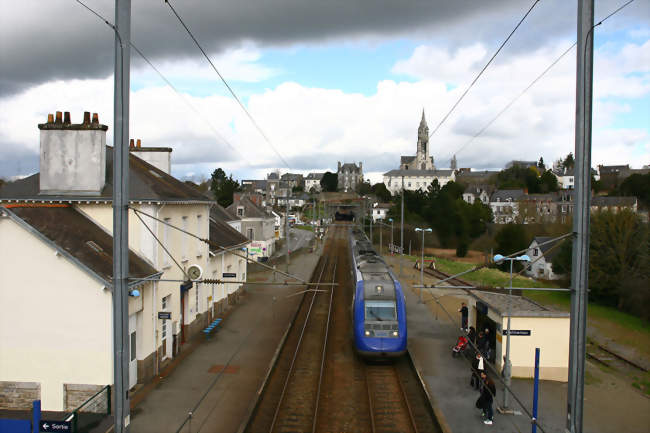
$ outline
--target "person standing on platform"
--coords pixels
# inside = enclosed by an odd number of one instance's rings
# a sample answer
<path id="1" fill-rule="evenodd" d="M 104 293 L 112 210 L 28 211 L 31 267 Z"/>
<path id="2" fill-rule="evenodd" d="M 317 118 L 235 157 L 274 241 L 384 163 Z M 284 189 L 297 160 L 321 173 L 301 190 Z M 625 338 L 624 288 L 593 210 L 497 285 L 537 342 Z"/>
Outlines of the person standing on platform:
<path id="1" fill-rule="evenodd" d="M 493 425 L 493 411 L 492 407 L 493 401 L 496 396 L 496 387 L 494 383 L 491 378 L 489 378 L 485 372 L 481 372 L 481 377 L 483 384 L 482 392 L 479 398 L 481 402 L 481 408 L 483 409 L 483 413 L 485 417 L 484 424 L 489 425 Z"/>
<path id="2" fill-rule="evenodd" d="M 468 324 L 468 309 L 464 301 L 461 304 L 461 308 L 457 311 L 461 313 L 461 329 L 467 332 Z"/>
<path id="3" fill-rule="evenodd" d="M 475 390 L 479 390 L 479 386 L 481 382 L 481 373 L 483 373 L 485 367 L 483 358 L 479 352 L 477 352 L 475 358 L 472 363 L 472 374 L 470 384 Z"/>

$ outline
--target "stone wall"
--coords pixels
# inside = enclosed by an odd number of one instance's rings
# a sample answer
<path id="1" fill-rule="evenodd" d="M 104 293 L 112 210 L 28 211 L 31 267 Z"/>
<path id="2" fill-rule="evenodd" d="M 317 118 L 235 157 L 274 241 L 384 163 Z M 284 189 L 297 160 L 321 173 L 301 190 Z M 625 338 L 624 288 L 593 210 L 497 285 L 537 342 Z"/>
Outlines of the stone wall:
<path id="1" fill-rule="evenodd" d="M 106 413 L 108 405 L 108 391 L 106 390 L 98 395 L 88 403 L 87 400 L 94 396 L 105 386 L 101 385 L 79 384 L 64 384 L 64 409 L 67 413 L 80 407 L 82 404 L 87 403 L 81 410 L 82 412 L 99 413 Z"/>
<path id="2" fill-rule="evenodd" d="M 31 410 L 33 401 L 40 399 L 41 389 L 40 383 L 32 382 L 22 382 L 0 381 L 0 409 L 23 409 Z"/>

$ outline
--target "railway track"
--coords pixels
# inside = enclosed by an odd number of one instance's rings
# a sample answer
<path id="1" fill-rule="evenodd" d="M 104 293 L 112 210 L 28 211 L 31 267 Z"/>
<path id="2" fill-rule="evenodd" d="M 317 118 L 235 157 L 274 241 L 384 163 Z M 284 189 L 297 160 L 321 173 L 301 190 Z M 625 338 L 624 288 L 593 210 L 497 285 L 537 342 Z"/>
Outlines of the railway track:
<path id="1" fill-rule="evenodd" d="M 353 349 L 352 338 L 352 321 L 350 307 L 353 296 L 347 250 L 347 227 L 336 227 L 331 232 L 322 257 L 312 278 L 314 282 L 338 282 L 328 292 L 305 292 L 295 319 L 254 410 L 243 431 L 248 432 L 385 432 L 435 432 L 440 430 L 418 376 L 408 356 L 387 364 L 369 364 L 359 358 Z"/>

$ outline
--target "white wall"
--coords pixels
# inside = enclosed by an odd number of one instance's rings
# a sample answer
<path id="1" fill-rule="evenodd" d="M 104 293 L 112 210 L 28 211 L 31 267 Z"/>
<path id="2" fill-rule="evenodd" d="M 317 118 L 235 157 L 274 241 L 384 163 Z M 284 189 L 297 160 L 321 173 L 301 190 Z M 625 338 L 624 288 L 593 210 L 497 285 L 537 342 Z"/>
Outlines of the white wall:
<path id="1" fill-rule="evenodd" d="M 103 285 L 65 257 L 55 255 L 55 249 L 46 244 L 8 218 L 0 218 L 0 235 L 3 245 L 12 247 L 0 248 L 0 305 L 4 306 L 0 319 L 0 381 L 41 382 L 42 410 L 63 411 L 64 403 L 63 383 L 103 385 L 112 383 L 112 329 L 111 292 L 103 289 Z"/>

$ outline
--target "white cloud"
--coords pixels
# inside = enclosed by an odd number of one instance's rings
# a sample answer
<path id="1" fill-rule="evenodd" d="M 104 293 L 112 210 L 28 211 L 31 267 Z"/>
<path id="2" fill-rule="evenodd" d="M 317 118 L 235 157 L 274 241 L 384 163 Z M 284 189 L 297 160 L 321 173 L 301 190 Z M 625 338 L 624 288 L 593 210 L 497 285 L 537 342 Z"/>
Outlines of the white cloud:
<path id="1" fill-rule="evenodd" d="M 332 89 L 310 88 L 291 81 L 250 96 L 247 108 L 294 171 L 335 170 L 337 161 L 364 161 L 364 170 L 377 182 L 382 172 L 398 166 L 400 156 L 415 153 L 421 109 L 425 109 L 430 128 L 434 127 L 460 95 L 471 76 L 466 75 L 456 88 L 448 91 L 446 83 L 454 80 L 454 73 L 463 74 L 463 67 L 475 70 L 485 56 L 482 46 L 474 45 L 450 54 L 436 48 L 418 47 L 408 61 L 398 62 L 395 67 L 421 79 L 416 82 L 380 81 L 375 93 L 369 96 Z M 131 136 L 141 138 L 145 146 L 173 146 L 172 161 L 176 175 L 206 175 L 219 166 L 239 177 L 260 177 L 273 168 L 286 169 L 232 98 L 220 95 L 198 96 L 183 95 L 183 101 L 170 88 L 150 85 L 131 93 Z M 481 136 L 457 156 L 460 167 L 495 168 L 512 159 L 536 159 L 542 156 L 549 163 L 574 149 L 575 54 L 569 54 Z M 606 46 L 596 56 L 595 90 L 600 99 L 595 103 L 593 163 L 628 163 L 639 165 L 650 161 L 648 130 L 636 127 L 613 129 L 613 120 L 632 109 L 621 97 L 648 96 L 648 65 L 644 63 L 650 42 L 638 45 L 631 44 L 618 51 Z M 50 82 L 0 101 L 0 159 L 12 159 L 11 143 L 38 155 L 38 123 L 44 122 L 48 112 L 72 111 L 73 121 L 79 121 L 83 110 L 100 113 L 100 120 L 110 126 L 108 137 L 112 142 L 112 79 Z M 571 43 L 563 41 L 509 60 L 498 61 L 489 69 L 446 123 L 431 139 L 431 152 L 439 167 L 446 167 L 453 152 L 461 146 Z M 241 52 L 233 56 L 233 64 L 257 64 L 261 53 Z M 448 60 L 448 65 L 437 70 L 425 59 L 428 52 Z M 187 66 L 177 66 L 180 75 Z"/>

